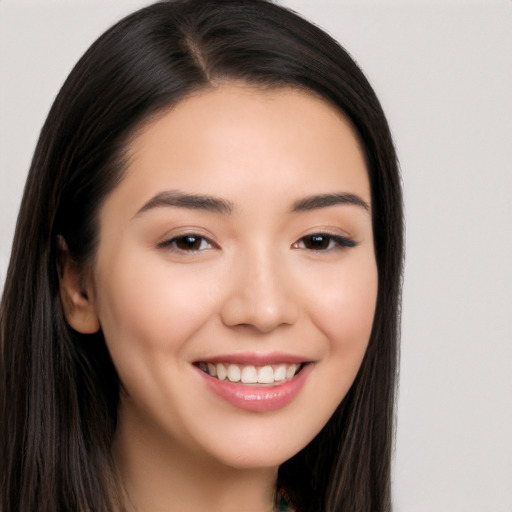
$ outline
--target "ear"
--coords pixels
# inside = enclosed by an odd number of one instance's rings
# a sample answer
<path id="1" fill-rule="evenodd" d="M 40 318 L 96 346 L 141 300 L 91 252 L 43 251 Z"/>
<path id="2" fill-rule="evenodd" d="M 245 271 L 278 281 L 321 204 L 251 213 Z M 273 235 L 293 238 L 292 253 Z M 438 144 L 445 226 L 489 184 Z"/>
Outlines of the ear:
<path id="1" fill-rule="evenodd" d="M 68 323 L 74 330 L 83 334 L 90 334 L 98 332 L 101 328 L 94 303 L 93 290 L 90 280 L 84 279 L 82 273 L 70 254 L 65 239 L 59 234 L 57 238 L 59 284 L 61 301 L 66 319 Z"/>

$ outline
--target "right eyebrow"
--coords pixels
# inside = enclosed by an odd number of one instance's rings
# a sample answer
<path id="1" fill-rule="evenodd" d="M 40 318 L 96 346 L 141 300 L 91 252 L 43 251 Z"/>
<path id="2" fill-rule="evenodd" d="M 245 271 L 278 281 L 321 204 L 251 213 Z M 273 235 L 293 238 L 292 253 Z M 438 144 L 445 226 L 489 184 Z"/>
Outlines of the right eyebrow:
<path id="1" fill-rule="evenodd" d="M 190 209 L 203 210 L 227 215 L 231 214 L 234 208 L 232 203 L 224 199 L 206 195 L 184 193 L 176 190 L 166 191 L 157 194 L 143 205 L 136 213 L 135 217 L 143 213 L 156 208 L 169 207 L 174 207 Z"/>

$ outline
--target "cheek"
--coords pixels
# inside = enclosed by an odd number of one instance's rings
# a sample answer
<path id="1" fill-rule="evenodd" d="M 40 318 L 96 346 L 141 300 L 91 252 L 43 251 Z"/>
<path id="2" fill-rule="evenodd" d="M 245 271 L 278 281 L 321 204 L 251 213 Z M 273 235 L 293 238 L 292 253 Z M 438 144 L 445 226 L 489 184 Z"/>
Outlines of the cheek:
<path id="1" fill-rule="evenodd" d="M 107 344 L 110 350 L 116 366 L 138 365 L 142 361 L 159 357 L 166 353 L 178 355 L 187 342 L 211 316 L 214 309 L 214 298 L 211 293 L 212 283 L 208 282 L 209 277 L 186 265 L 177 268 L 160 259 L 148 262 L 145 255 L 132 252 L 130 256 L 115 258 L 115 264 L 102 266 L 113 270 L 109 272 L 98 272 L 98 313 Z"/>
<path id="2" fill-rule="evenodd" d="M 322 331 L 329 341 L 329 349 L 332 357 L 339 356 L 342 365 L 358 368 L 364 354 L 371 332 L 375 310 L 378 282 L 378 277 L 375 260 L 372 254 L 364 255 L 360 258 L 354 259 L 350 265 L 340 266 L 339 270 L 332 273 L 324 282 L 312 315 L 317 328 Z"/>
<path id="3" fill-rule="evenodd" d="M 327 422 L 349 390 L 358 372 L 367 347 L 372 328 L 376 303 L 378 280 L 376 265 L 373 253 L 369 252 L 367 257 L 364 253 L 355 258 L 325 271 L 315 273 L 308 282 L 315 282 L 314 292 L 310 286 L 309 305 L 309 317 L 317 332 L 321 333 L 322 354 L 312 375 L 311 386 L 305 393 L 310 413 L 305 421 L 310 429 L 309 433 L 312 438 Z"/>

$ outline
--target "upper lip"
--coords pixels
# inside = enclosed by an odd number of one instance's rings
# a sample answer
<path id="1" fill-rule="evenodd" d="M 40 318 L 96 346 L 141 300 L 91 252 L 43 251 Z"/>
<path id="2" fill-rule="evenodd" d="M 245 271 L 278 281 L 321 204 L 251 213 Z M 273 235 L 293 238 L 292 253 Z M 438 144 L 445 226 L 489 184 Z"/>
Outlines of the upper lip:
<path id="1" fill-rule="evenodd" d="M 302 356 L 282 352 L 260 353 L 254 352 L 256 353 L 240 353 L 219 355 L 198 359 L 195 363 L 205 362 L 206 363 L 227 363 L 243 365 L 250 365 L 259 366 L 283 364 L 306 363 L 312 361 Z"/>

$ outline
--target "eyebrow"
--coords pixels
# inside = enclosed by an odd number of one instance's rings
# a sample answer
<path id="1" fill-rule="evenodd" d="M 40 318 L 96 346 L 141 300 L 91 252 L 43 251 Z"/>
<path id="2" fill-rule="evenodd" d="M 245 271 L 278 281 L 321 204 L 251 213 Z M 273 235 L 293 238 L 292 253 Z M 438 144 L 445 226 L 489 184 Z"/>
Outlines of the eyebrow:
<path id="1" fill-rule="evenodd" d="M 227 200 L 207 195 L 194 194 L 177 191 L 166 191 L 157 194 L 142 206 L 135 215 L 135 217 L 147 211 L 158 208 L 167 207 L 174 207 L 208 211 L 226 215 L 232 214 L 234 207 L 233 203 Z M 308 211 L 342 204 L 354 205 L 370 211 L 370 205 L 358 196 L 350 193 L 337 193 L 333 194 L 323 194 L 305 197 L 294 202 L 291 209 L 292 212 L 297 212 Z"/>
<path id="2" fill-rule="evenodd" d="M 203 195 L 184 193 L 177 191 L 165 191 L 156 195 L 143 205 L 138 211 L 135 216 L 137 216 L 145 212 L 156 208 L 167 207 L 174 207 L 208 211 L 227 215 L 232 213 L 233 209 L 233 204 L 229 201 L 207 195 Z"/>
<path id="3" fill-rule="evenodd" d="M 371 205 L 358 196 L 350 193 L 336 193 L 334 194 L 323 194 L 306 197 L 295 202 L 292 207 L 292 212 L 297 212 L 313 210 L 338 205 L 344 205 L 342 204 L 354 205 L 362 208 L 369 212 Z"/>

